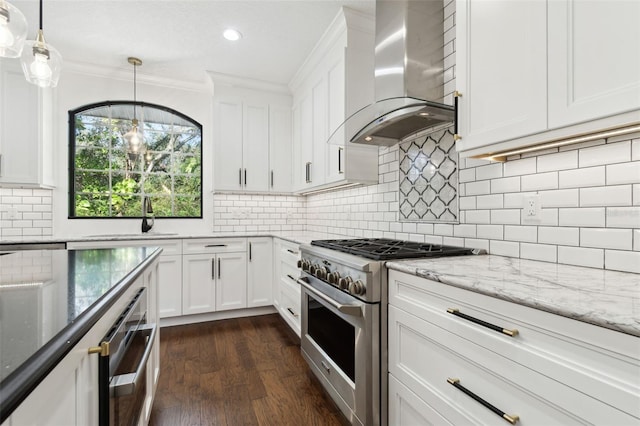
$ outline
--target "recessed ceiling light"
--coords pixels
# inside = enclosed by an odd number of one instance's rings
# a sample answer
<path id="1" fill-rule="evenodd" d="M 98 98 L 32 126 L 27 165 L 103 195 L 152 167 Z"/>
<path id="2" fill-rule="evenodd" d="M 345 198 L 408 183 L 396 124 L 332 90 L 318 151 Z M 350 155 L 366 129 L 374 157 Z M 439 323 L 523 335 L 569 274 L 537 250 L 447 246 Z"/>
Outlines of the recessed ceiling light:
<path id="1" fill-rule="evenodd" d="M 231 41 L 236 41 L 242 38 L 242 34 L 238 31 L 234 29 L 230 28 L 226 29 L 223 33 L 224 38 Z"/>
<path id="2" fill-rule="evenodd" d="M 422 116 L 429 116 L 430 114 L 426 112 L 420 112 L 419 115 Z"/>
<path id="3" fill-rule="evenodd" d="M 366 139 L 364 140 L 368 142 L 371 141 L 373 138 L 371 136 L 367 136 L 363 139 Z"/>

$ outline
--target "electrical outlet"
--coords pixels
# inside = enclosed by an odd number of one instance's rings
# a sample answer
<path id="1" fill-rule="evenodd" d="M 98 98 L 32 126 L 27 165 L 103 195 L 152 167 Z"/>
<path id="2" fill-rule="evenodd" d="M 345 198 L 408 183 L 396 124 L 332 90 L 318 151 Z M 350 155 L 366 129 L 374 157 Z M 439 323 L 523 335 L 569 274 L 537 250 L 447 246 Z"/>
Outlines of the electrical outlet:
<path id="1" fill-rule="evenodd" d="M 540 221 L 541 217 L 541 212 L 540 195 L 530 195 L 523 198 L 523 222 L 536 222 Z"/>

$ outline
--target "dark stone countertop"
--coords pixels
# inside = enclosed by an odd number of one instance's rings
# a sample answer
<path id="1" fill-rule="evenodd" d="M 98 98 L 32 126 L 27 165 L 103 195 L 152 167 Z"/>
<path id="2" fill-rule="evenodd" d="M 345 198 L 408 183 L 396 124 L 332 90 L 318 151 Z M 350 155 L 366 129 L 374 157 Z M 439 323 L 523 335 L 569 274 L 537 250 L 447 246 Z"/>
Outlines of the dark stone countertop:
<path id="1" fill-rule="evenodd" d="M 150 263 L 158 257 L 162 250 L 155 247 L 136 247 L 132 248 L 78 250 L 26 250 L 0 256 L 0 423 L 4 422 L 24 399 L 65 356 L 127 289 Z"/>

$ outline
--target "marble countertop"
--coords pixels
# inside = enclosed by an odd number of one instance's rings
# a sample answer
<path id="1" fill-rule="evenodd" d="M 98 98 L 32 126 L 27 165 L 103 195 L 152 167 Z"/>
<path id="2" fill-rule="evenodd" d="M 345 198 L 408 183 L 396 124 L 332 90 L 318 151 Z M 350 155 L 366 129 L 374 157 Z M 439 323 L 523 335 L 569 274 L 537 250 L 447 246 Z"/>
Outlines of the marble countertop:
<path id="1" fill-rule="evenodd" d="M 162 252 L 156 247 L 127 248 L 83 250 L 26 250 L 0 256 L 0 392 L 0 424 L 107 311 L 147 266 Z"/>
<path id="2" fill-rule="evenodd" d="M 640 337 L 640 274 L 604 270 L 498 256 L 494 255 L 480 255 L 437 259 L 392 261 L 386 263 L 387 268 L 411 274 L 431 280 L 484 294 L 567 317 Z"/>
<path id="3" fill-rule="evenodd" d="M 100 234 L 81 236 L 70 236 L 66 237 L 60 236 L 40 237 L 0 240 L 0 246 L 9 246 L 19 244 L 52 243 L 64 242 L 98 241 L 143 240 L 172 239 L 211 238 L 229 238 L 234 237 L 241 238 L 245 238 L 267 236 L 275 237 L 293 242 L 299 244 L 308 244 L 313 240 L 326 239 L 356 238 L 343 235 L 305 231 L 279 231 L 251 232 L 247 231 L 239 232 L 199 233 L 195 234 L 189 233 L 163 233 L 150 231 L 144 234 L 140 233 L 122 234 Z"/>

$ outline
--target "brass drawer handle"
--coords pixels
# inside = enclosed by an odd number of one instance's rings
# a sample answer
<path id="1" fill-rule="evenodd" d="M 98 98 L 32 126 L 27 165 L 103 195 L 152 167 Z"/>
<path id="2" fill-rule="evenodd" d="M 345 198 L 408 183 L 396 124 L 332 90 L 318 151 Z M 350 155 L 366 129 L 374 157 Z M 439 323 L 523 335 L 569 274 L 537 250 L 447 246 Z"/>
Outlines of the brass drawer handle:
<path id="1" fill-rule="evenodd" d="M 451 314 L 483 326 L 490 329 L 507 335 L 513 337 L 519 334 L 519 331 L 516 329 L 507 329 L 470 316 L 466 314 L 462 313 L 456 308 L 450 308 L 446 311 Z"/>
<path id="2" fill-rule="evenodd" d="M 476 394 L 466 388 L 460 384 L 460 379 L 456 378 L 448 378 L 447 382 L 473 399 L 492 411 L 514 426 L 519 420 L 519 415 L 509 415 L 504 412 L 488 402 Z"/>

